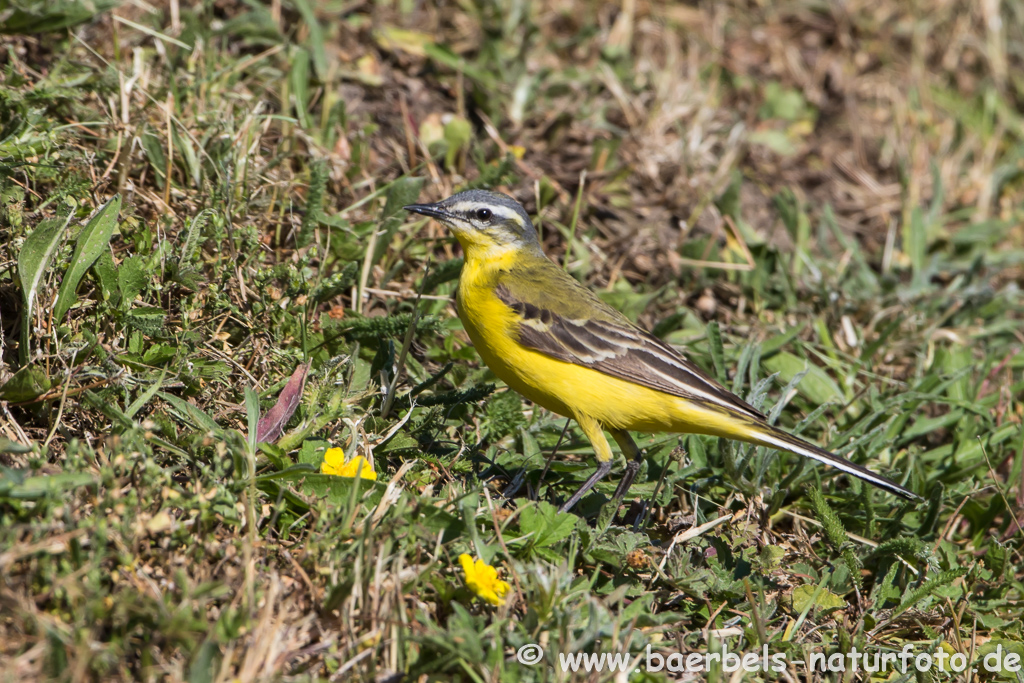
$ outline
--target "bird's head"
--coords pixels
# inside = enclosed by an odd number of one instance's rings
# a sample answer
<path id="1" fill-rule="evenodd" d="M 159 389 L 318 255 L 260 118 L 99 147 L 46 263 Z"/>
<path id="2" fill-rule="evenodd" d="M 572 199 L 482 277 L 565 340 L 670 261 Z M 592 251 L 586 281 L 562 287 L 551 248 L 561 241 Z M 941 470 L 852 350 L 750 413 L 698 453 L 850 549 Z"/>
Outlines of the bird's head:
<path id="1" fill-rule="evenodd" d="M 537 234 L 525 209 L 508 195 L 482 190 L 468 190 L 451 196 L 439 202 L 431 204 L 416 204 L 405 206 L 405 210 L 434 218 L 447 226 L 455 235 L 466 251 L 481 250 L 486 252 L 522 249 L 540 250 Z"/>

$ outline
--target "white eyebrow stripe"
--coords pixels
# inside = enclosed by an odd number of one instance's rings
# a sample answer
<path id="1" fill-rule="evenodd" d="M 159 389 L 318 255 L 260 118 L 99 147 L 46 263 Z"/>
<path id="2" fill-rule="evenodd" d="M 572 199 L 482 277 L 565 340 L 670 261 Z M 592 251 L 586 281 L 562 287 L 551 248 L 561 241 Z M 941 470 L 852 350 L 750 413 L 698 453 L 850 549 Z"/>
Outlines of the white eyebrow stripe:
<path id="1" fill-rule="evenodd" d="M 497 204 L 490 204 L 472 201 L 474 202 L 461 202 L 451 207 L 451 211 L 472 215 L 473 212 L 482 208 L 486 208 L 492 211 L 493 215 L 500 220 L 511 220 L 521 227 L 524 225 L 522 217 L 517 212 L 510 208 Z"/>
<path id="2" fill-rule="evenodd" d="M 496 216 L 503 220 L 513 220 L 518 225 L 522 226 L 523 222 L 521 216 L 515 211 L 503 206 L 492 206 L 491 209 Z"/>

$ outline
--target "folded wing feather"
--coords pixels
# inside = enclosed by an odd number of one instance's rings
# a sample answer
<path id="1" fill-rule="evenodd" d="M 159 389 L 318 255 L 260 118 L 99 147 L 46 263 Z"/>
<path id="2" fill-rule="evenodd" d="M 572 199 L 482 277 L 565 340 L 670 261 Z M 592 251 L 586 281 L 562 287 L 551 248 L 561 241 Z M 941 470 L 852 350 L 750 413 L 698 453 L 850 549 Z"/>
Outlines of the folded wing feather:
<path id="1" fill-rule="evenodd" d="M 528 301 L 528 292 L 516 292 L 506 283 L 496 287 L 496 295 L 521 317 L 518 327 L 519 343 L 559 360 L 591 368 L 608 375 L 673 395 L 710 404 L 745 415 L 759 422 L 764 420 L 764 416 L 744 401 L 730 392 L 684 357 L 677 350 L 636 326 L 569 277 L 563 276 L 575 284 L 575 293 L 590 300 L 588 304 L 599 308 L 599 315 L 572 319 L 551 309 Z M 578 307 L 570 304 L 568 313 L 578 313 Z"/>

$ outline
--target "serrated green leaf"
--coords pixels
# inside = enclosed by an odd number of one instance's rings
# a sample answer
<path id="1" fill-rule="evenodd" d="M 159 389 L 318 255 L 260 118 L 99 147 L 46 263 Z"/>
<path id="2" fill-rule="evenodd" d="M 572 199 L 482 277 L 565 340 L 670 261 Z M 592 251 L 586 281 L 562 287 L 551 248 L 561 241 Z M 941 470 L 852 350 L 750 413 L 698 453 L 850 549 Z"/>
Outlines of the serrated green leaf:
<path id="1" fill-rule="evenodd" d="M 104 301 L 111 301 L 112 305 L 117 305 L 120 300 L 120 292 L 118 284 L 118 279 L 117 268 L 113 262 L 113 258 L 109 251 L 103 251 L 93 267 L 93 272 L 99 283 L 101 294 Z"/>
<path id="2" fill-rule="evenodd" d="M 53 324 L 60 323 L 75 298 L 78 286 L 87 271 L 106 249 L 115 229 L 121 204 L 121 194 L 116 194 L 96 212 L 77 238 L 75 250 L 69 268 L 64 277 L 59 290 L 53 317 Z"/>
<path id="3" fill-rule="evenodd" d="M 323 463 L 326 450 L 331 447 L 328 441 L 317 439 L 306 439 L 302 444 L 298 457 L 298 463 L 313 466 L 319 472 L 320 465 Z"/>
<path id="4" fill-rule="evenodd" d="M 150 335 L 159 333 L 163 328 L 166 314 L 162 309 L 154 307 L 144 307 L 129 311 L 125 316 L 124 320 L 128 325 L 145 333 Z"/>
<path id="5" fill-rule="evenodd" d="M 724 359 L 724 352 L 719 325 L 716 321 L 711 321 L 707 326 L 707 333 L 710 352 L 712 357 L 715 374 L 719 382 L 724 384 L 726 380 L 726 371 Z"/>
<path id="6" fill-rule="evenodd" d="M 136 297 L 143 289 L 148 281 L 144 267 L 143 256 L 133 256 L 124 260 L 117 269 L 117 279 L 121 297 L 120 304 L 123 310 L 127 310 Z"/>
<path id="7" fill-rule="evenodd" d="M 541 500 L 537 505 L 524 508 L 520 515 L 520 529 L 524 534 L 533 533 L 532 542 L 535 547 L 543 547 L 552 545 L 570 535 L 575 527 L 577 519 L 574 515 L 561 514 L 555 506 Z"/>

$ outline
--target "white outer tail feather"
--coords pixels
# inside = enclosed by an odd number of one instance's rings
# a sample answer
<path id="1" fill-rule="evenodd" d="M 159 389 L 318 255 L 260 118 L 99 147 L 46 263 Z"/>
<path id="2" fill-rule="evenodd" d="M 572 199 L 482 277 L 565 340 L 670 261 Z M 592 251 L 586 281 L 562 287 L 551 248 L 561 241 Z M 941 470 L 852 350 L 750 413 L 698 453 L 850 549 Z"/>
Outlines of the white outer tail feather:
<path id="1" fill-rule="evenodd" d="M 882 489 L 908 500 L 919 500 L 920 497 L 898 484 L 867 469 L 777 429 L 769 427 L 771 432 L 766 431 L 757 435 L 757 444 L 789 452 L 819 461 L 860 479 L 868 482 Z"/>

